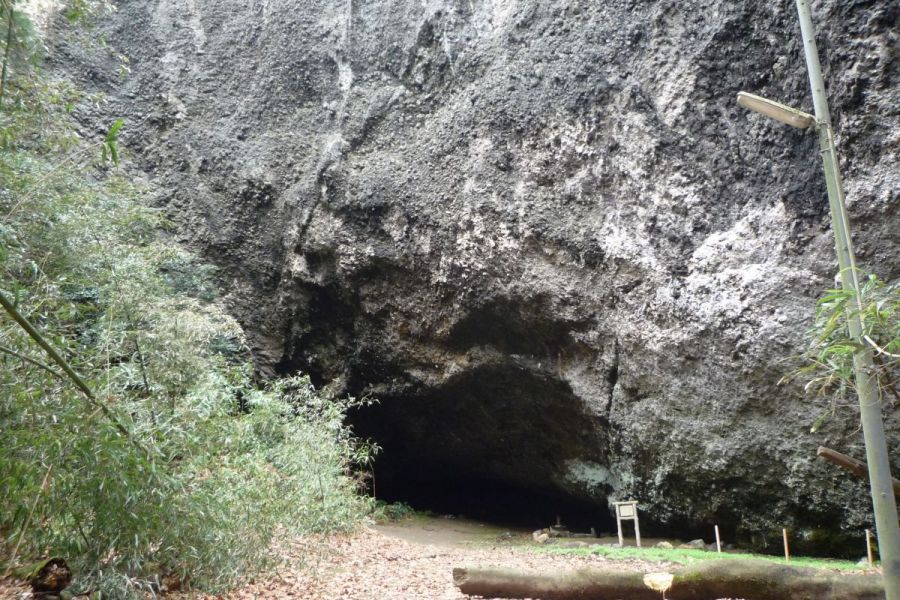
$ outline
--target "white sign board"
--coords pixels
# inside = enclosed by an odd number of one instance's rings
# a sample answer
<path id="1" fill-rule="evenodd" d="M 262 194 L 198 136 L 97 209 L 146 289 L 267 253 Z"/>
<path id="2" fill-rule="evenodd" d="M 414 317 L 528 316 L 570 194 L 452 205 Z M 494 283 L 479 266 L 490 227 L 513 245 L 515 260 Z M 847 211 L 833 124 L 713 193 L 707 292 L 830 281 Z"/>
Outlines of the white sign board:
<path id="1" fill-rule="evenodd" d="M 639 524 L 637 512 L 637 501 L 628 501 L 626 502 L 614 502 L 616 514 L 619 542 L 620 547 L 624 546 L 624 538 L 622 528 L 622 520 L 634 520 L 637 547 L 641 547 Z"/>

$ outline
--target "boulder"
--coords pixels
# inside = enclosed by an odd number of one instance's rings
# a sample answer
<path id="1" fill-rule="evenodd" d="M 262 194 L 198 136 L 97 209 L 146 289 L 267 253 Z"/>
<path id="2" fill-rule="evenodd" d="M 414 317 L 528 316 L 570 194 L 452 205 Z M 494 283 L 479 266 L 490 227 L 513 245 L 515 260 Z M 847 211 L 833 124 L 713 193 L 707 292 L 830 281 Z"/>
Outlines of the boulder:
<path id="1" fill-rule="evenodd" d="M 667 541 L 661 541 L 654 545 L 654 548 L 661 549 L 665 549 L 670 550 L 674 548 L 673 544 Z"/>

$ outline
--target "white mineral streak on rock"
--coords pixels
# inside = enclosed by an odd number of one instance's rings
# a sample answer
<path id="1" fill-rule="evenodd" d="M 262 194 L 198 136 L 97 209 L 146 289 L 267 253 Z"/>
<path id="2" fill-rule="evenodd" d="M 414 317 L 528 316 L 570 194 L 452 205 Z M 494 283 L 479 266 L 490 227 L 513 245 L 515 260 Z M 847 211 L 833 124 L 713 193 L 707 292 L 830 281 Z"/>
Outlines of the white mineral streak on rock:
<path id="1" fill-rule="evenodd" d="M 566 462 L 566 478 L 575 485 L 591 493 L 605 493 L 608 489 L 618 487 L 619 482 L 616 476 L 611 473 L 607 467 L 593 462 L 580 460 L 571 460 Z"/>
<path id="2" fill-rule="evenodd" d="M 197 0 L 184 0 L 188 11 L 188 24 L 193 34 L 195 49 L 198 53 L 203 53 L 206 42 L 206 35 L 201 18 L 201 13 L 197 5 Z"/>

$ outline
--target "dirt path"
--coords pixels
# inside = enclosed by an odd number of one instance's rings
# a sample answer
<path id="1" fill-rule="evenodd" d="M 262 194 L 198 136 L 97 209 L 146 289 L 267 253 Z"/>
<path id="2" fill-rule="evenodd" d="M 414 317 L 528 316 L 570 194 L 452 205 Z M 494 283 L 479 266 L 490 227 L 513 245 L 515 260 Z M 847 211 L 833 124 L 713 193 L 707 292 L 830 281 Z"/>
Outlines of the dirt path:
<path id="1" fill-rule="evenodd" d="M 299 598 L 311 600 L 469 600 L 452 583 L 452 569 L 456 567 L 507 567 L 536 572 L 561 571 L 590 566 L 646 571 L 648 564 L 638 561 L 612 561 L 599 556 L 587 557 L 561 556 L 535 552 L 529 532 L 504 529 L 467 520 L 417 517 L 403 522 L 369 527 L 352 536 L 330 538 L 327 543 L 330 551 L 313 563 L 307 563 L 307 572 L 285 573 L 278 579 L 251 585 L 227 598 Z M 652 568 L 658 570 L 667 566 L 657 564 Z"/>
<path id="2" fill-rule="evenodd" d="M 399 522 L 366 527 L 352 535 L 295 541 L 282 548 L 289 563 L 276 576 L 252 583 L 223 597 L 227 600 L 271 600 L 287 598 L 310 600 L 473 600 L 458 591 L 451 580 L 454 567 L 503 567 L 532 572 L 560 572 L 589 566 L 620 570 L 648 572 L 665 570 L 676 565 L 635 560 L 612 560 L 599 556 L 582 557 L 556 555 L 537 551 L 528 531 L 508 529 L 468 520 L 418 516 Z M 0 583 L 0 598 L 31 598 L 21 587 L 4 587 Z M 196 593 L 175 597 L 197 599 Z"/>
<path id="3" fill-rule="evenodd" d="M 400 521 L 375 525 L 370 528 L 387 537 L 401 540 L 415 544 L 430 545 L 446 548 L 469 548 L 479 546 L 502 544 L 517 545 L 525 544 L 531 540 L 531 532 L 522 529 L 502 527 L 456 517 L 433 517 L 418 516 Z"/>

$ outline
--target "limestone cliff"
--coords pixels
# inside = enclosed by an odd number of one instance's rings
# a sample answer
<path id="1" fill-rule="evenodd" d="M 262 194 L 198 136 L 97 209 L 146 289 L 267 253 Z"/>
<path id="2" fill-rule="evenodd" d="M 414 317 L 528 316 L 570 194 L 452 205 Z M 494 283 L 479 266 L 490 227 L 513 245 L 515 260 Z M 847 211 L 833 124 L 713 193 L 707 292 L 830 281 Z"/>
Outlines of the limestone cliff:
<path id="1" fill-rule="evenodd" d="M 79 81 L 109 94 L 109 104 L 80 116 L 99 126 L 113 116 L 127 117 L 126 143 L 186 239 L 220 267 L 222 289 L 252 340 L 264 373 L 306 371 L 338 393 L 374 394 L 381 404 L 355 416 L 357 430 L 382 442 L 384 480 L 467 476 L 584 500 L 605 509 L 607 501 L 635 498 L 656 525 L 700 531 L 715 522 L 746 540 L 784 525 L 796 530 L 856 531 L 870 521 L 866 486 L 814 457 L 820 443 L 862 456 L 855 412 L 847 407 L 816 435 L 808 431 L 825 406 L 778 382 L 802 343 L 818 293 L 832 285 L 835 268 L 824 186 L 814 135 L 769 122 L 736 106 L 735 94 L 744 89 L 812 110 L 793 2 L 754 0 L 294 0 L 120 0 L 118 13 L 104 27 L 111 46 L 131 58 L 131 74 L 122 81 L 104 55 L 75 57 Z M 888 279 L 900 276 L 899 164 L 900 117 L 899 7 L 893 2 L 823 0 L 814 7 L 861 264 Z"/>

